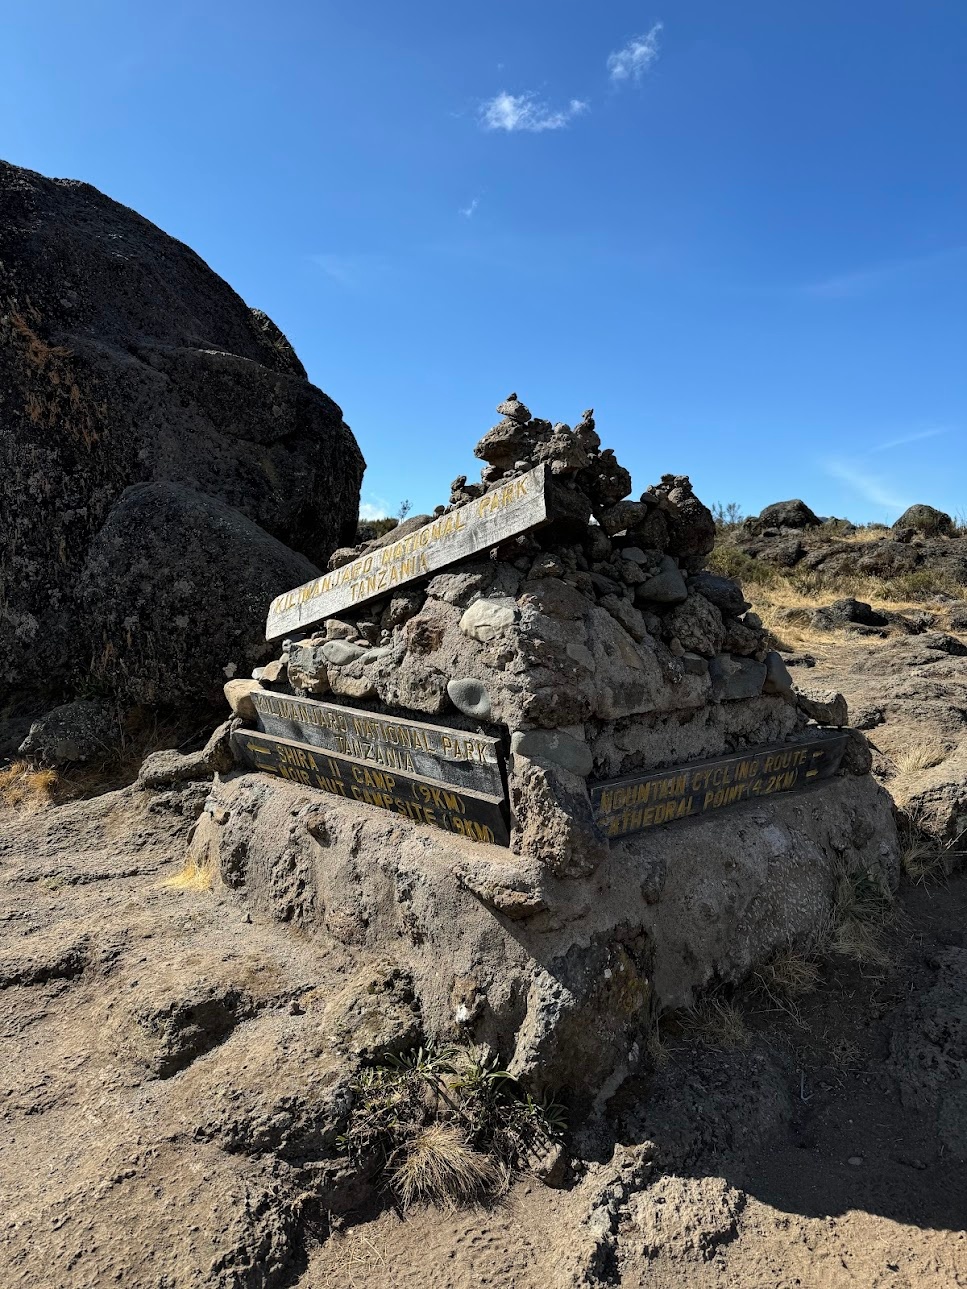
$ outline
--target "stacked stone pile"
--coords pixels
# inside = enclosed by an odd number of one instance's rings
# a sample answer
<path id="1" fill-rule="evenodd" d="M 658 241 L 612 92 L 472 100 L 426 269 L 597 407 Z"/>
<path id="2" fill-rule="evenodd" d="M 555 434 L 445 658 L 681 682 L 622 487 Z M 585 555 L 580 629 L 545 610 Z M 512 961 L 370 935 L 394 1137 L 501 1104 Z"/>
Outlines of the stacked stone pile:
<path id="1" fill-rule="evenodd" d="M 574 428 L 538 419 L 513 395 L 497 406 L 502 418 L 477 444 L 474 454 L 485 462 L 478 483 L 455 479 L 446 512 L 507 485 L 541 463 L 550 468 L 554 518 L 542 527 L 319 625 L 310 632 L 284 641 L 281 658 L 254 673 L 260 686 L 501 735 L 507 742 L 513 849 L 543 861 L 561 876 L 585 876 L 605 858 L 609 844 L 592 820 L 587 783 L 789 738 L 812 719 L 844 723 L 841 707 L 799 695 L 735 582 L 702 570 L 716 535 L 711 514 L 693 493 L 688 477 L 668 475 L 631 500 L 631 477 L 610 449 L 603 449 L 590 409 Z M 431 518 L 418 515 L 371 543 L 334 552 L 330 569 L 404 538 Z M 240 714 L 251 682 L 236 682 L 227 689 Z"/>

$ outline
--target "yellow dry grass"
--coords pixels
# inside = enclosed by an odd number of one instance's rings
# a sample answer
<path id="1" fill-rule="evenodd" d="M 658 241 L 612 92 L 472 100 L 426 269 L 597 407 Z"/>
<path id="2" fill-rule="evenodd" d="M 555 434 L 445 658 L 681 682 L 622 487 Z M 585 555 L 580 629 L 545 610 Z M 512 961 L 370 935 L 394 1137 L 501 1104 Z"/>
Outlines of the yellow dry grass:
<path id="1" fill-rule="evenodd" d="M 898 776 L 912 775 L 941 764 L 948 756 L 947 750 L 938 742 L 932 739 L 922 739 L 904 748 L 893 758 Z"/>
<path id="2" fill-rule="evenodd" d="M 872 878 L 864 872 L 844 872 L 838 880 L 834 896 L 833 921 L 829 936 L 828 949 L 863 966 L 883 971 L 892 964 L 887 947 L 886 932 L 896 913 L 892 895 L 879 878 Z"/>
<path id="3" fill-rule="evenodd" d="M 420 1200 L 450 1207 L 476 1202 L 500 1189 L 504 1180 L 498 1167 L 492 1160 L 473 1150 L 455 1128 L 436 1122 L 425 1128 L 401 1149 L 399 1159 L 391 1162 L 392 1183 L 405 1209 Z"/>
<path id="4" fill-rule="evenodd" d="M 0 808 L 27 813 L 42 809 L 54 804 L 54 792 L 58 782 L 58 775 L 55 770 L 35 768 L 23 761 L 17 761 L 0 770 Z"/>
<path id="5" fill-rule="evenodd" d="M 214 883 L 214 870 L 209 860 L 209 855 L 207 851 L 201 861 L 194 851 L 190 850 L 181 870 L 163 883 L 166 888 L 204 892 L 212 891 Z"/>
<path id="6" fill-rule="evenodd" d="M 892 762 L 892 773 L 889 778 L 889 789 L 896 802 L 901 805 L 909 801 L 918 784 L 919 776 L 926 771 L 942 764 L 952 753 L 934 738 L 922 738 L 895 750 L 884 747 Z"/>
<path id="7" fill-rule="evenodd" d="M 890 612 L 912 612 L 924 610 L 924 603 L 885 595 L 883 584 L 865 579 L 848 579 L 831 586 L 801 586 L 781 577 L 769 585 L 745 583 L 744 593 L 772 637 L 791 649 L 835 647 L 847 640 L 856 643 L 858 636 L 847 630 L 819 630 L 811 625 L 809 619 L 816 609 L 837 599 L 851 597 Z M 874 646 L 887 644 L 889 636 L 870 635 L 863 637 L 863 643 Z"/>

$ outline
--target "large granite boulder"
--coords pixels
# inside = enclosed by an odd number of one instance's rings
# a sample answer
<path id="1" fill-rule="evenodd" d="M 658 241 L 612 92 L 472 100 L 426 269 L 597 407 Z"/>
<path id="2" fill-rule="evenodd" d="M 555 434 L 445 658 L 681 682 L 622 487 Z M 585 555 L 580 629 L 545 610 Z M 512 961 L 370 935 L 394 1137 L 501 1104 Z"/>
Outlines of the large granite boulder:
<path id="1" fill-rule="evenodd" d="M 364 461 L 336 403 L 311 384 L 288 342 L 267 316 L 251 308 L 192 251 L 135 213 L 81 182 L 49 179 L 0 161 L 0 513 L 3 517 L 3 557 L 0 564 L 0 686 L 68 696 L 103 655 L 103 629 L 92 617 L 92 552 L 125 490 L 139 484 L 171 484 L 216 501 L 224 518 L 223 543 L 211 533 L 204 548 L 227 589 L 239 574 L 260 590 L 242 603 L 225 591 L 218 606 L 233 619 L 209 637 L 195 633 L 195 695 L 208 692 L 214 668 L 231 660 L 224 633 L 253 639 L 286 559 L 277 544 L 300 553 L 285 575 L 300 581 L 307 563 L 324 566 L 331 549 L 352 539 Z M 143 585 L 134 604 L 112 603 L 117 621 L 136 617 L 139 643 L 128 650 L 129 661 L 166 653 L 172 628 L 170 594 L 151 599 Z M 182 578 L 164 544 L 166 508 L 140 507 L 144 549 L 154 549 L 159 562 L 150 580 L 159 591 Z M 231 545 L 236 528 L 249 524 L 265 531 L 236 550 Z M 175 697 L 156 668 L 147 682 L 161 702 Z M 114 592 L 134 592 L 133 580 L 115 568 Z M 213 606 L 204 610 L 206 625 L 213 625 Z M 268 560 L 256 568 L 242 560 Z M 201 596 L 203 579 L 192 579 Z"/>

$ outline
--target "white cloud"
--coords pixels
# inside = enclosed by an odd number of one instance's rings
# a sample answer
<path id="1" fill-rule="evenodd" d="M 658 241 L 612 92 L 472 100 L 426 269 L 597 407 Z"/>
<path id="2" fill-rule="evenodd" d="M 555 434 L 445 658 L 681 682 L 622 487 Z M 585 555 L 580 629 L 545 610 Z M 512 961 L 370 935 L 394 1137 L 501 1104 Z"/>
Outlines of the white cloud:
<path id="1" fill-rule="evenodd" d="M 870 450 L 874 452 L 883 451 L 942 435 L 949 431 L 946 427 L 923 430 L 873 446 Z"/>
<path id="2" fill-rule="evenodd" d="M 385 518 L 389 515 L 388 503 L 378 497 L 374 497 L 371 501 L 362 503 L 359 508 L 359 519 L 363 521 L 370 521 Z"/>
<path id="3" fill-rule="evenodd" d="M 589 109 L 586 101 L 571 99 L 567 108 L 554 111 L 532 91 L 526 91 L 518 96 L 502 91 L 492 99 L 481 104 L 479 113 L 482 127 L 489 130 L 540 132 L 565 128 L 575 117 Z"/>
<path id="4" fill-rule="evenodd" d="M 902 510 L 908 505 L 907 501 L 898 496 L 891 484 L 881 476 L 869 473 L 856 463 L 840 459 L 832 459 L 824 463 L 824 468 L 830 476 L 847 484 L 865 499 L 875 504 L 891 509 Z"/>
<path id="5" fill-rule="evenodd" d="M 460 208 L 459 213 L 468 219 L 472 218 L 479 205 L 479 198 L 474 197 L 467 207 Z"/>
<path id="6" fill-rule="evenodd" d="M 631 80 L 639 82 L 650 69 L 659 56 L 658 38 L 664 24 L 657 21 L 645 35 L 635 36 L 622 48 L 610 54 L 607 61 L 608 71 L 612 82 L 619 83 Z"/>
<path id="7" fill-rule="evenodd" d="M 376 285 L 387 276 L 391 266 L 388 261 L 379 255 L 364 253 L 360 254 L 316 253 L 309 256 L 310 260 L 329 278 L 343 288 L 351 291 L 368 289 Z"/>
<path id="8" fill-rule="evenodd" d="M 805 285 L 800 290 L 807 296 L 835 299 L 850 299 L 867 295 L 877 290 L 899 285 L 910 286 L 929 273 L 954 267 L 963 261 L 967 251 L 966 246 L 953 246 L 940 251 L 881 263 L 864 269 L 831 277 Z"/>

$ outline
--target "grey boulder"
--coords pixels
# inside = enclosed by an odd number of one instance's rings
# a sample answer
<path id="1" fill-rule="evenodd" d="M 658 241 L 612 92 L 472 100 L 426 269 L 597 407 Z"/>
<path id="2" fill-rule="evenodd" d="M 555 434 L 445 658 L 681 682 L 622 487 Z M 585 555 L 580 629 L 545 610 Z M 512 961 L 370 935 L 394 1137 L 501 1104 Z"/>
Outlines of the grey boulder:
<path id="1" fill-rule="evenodd" d="M 29 732 L 19 748 L 20 754 L 30 760 L 49 766 L 64 766 L 89 762 L 109 755 L 117 748 L 120 732 L 117 707 L 104 699 L 92 700 L 78 700 L 56 707 L 31 725 Z"/>

